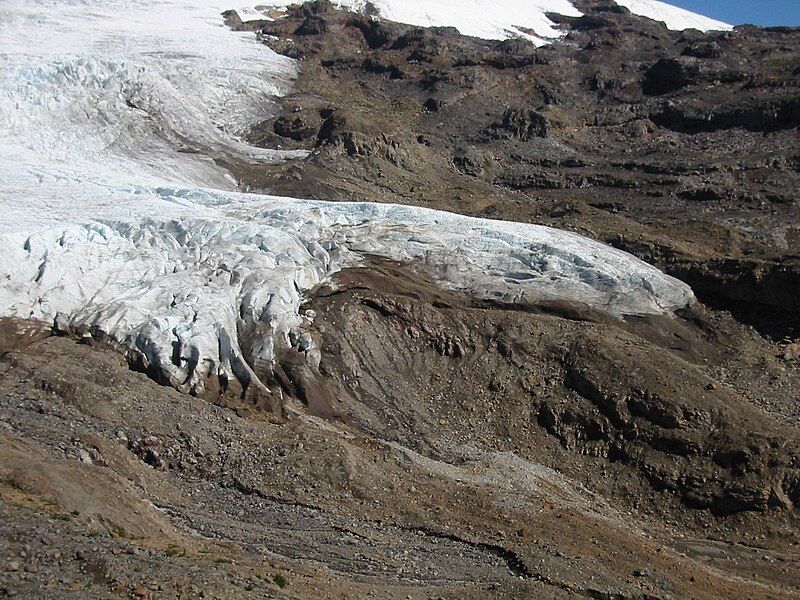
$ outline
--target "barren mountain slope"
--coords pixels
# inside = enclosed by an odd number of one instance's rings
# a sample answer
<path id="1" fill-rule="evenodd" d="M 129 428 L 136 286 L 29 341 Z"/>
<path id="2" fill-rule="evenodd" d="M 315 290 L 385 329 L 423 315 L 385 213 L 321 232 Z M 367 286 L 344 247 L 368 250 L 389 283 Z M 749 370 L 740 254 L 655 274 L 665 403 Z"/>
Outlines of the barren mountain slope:
<path id="1" fill-rule="evenodd" d="M 330 199 L 365 198 L 443 208 L 469 214 L 543 223 L 575 230 L 637 254 L 691 284 L 701 301 L 730 310 L 778 341 L 797 332 L 798 289 L 800 150 L 798 146 L 800 65 L 800 33 L 795 29 L 741 27 L 731 32 L 669 31 L 663 24 L 631 15 L 613 2 L 576 2 L 585 15 L 579 18 L 553 16 L 569 31 L 562 42 L 539 48 L 518 40 L 495 42 L 459 36 L 449 29 L 423 30 L 334 11 L 326 4 L 306 4 L 288 17 L 264 26 L 264 42 L 301 61 L 300 79 L 294 92 L 283 100 L 284 113 L 253 130 L 252 139 L 273 147 L 314 149 L 308 160 L 270 169 L 243 169 L 239 179 L 258 189 Z"/>
<path id="2" fill-rule="evenodd" d="M 61 182 L 36 214 L 10 202 L 20 222 L 81 216 L 63 198 L 86 193 L 97 222 L 81 236 L 22 233 L 3 293 L 38 319 L 0 318 L 0 594 L 28 598 L 797 598 L 800 567 L 800 280 L 800 141 L 800 31 L 744 27 L 722 32 L 679 31 L 625 10 L 660 3 L 579 0 L 569 15 L 546 14 L 564 39 L 540 46 L 543 36 L 492 41 L 375 18 L 385 2 L 356 14 L 320 1 L 278 11 L 250 9 L 224 15 L 246 48 L 246 78 L 235 64 L 205 69 L 203 63 L 231 57 L 213 52 L 222 18 L 202 30 L 208 49 L 193 36 L 188 21 L 170 25 L 195 44 L 195 53 L 167 47 L 160 59 L 187 83 L 198 73 L 209 86 L 186 104 L 203 115 L 203 94 L 239 86 L 263 111 L 216 111 L 201 139 L 177 110 L 179 150 L 156 139 L 146 175 L 114 164 L 163 106 L 135 93 L 105 105 L 130 110 L 119 138 L 97 155 L 114 177 L 82 182 L 72 162 L 21 168 L 25 176 Z M 366 200 L 556 227 L 623 249 L 660 269 L 564 232 L 370 204 Z M 291 74 L 258 78 L 260 49 L 267 65 L 298 70 L 289 95 L 275 100 L 273 85 L 287 91 Z M 233 117 L 251 119 L 242 131 L 252 150 L 226 128 Z M 137 260 L 116 267 L 116 243 Z M 92 262 L 83 264 L 69 250 L 89 247 Z M 55 272 L 60 285 L 36 297 Z M 284 63 L 255 39 L 298 62 Z"/>

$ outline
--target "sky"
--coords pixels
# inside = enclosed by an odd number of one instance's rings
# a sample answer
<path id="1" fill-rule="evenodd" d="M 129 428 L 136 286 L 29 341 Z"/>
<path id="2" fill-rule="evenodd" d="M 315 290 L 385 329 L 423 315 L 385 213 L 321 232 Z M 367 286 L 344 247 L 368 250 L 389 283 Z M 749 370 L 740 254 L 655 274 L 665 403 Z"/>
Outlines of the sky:
<path id="1" fill-rule="evenodd" d="M 766 26 L 783 25 L 800 26 L 800 0 L 664 0 L 668 3 L 720 20 L 736 25 L 745 23 L 749 23 Z"/>

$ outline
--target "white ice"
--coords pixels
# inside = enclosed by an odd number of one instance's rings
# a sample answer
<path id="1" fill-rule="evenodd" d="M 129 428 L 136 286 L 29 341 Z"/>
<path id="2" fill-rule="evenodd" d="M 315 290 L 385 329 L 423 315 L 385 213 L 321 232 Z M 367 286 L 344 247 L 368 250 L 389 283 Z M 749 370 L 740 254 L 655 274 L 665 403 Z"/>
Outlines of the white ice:
<path id="1" fill-rule="evenodd" d="M 401 23 L 424 27 L 439 26 L 456 27 L 461 34 L 487 39 L 503 40 L 512 37 L 524 37 L 538 44 L 543 44 L 561 36 L 562 32 L 544 13 L 553 12 L 568 16 L 579 16 L 583 15 L 567 0 L 369 0 L 383 18 Z M 332 0 L 335 6 L 358 12 L 365 12 L 367 0 Z M 298 4 L 298 0 L 266 0 L 260 4 L 273 7 L 284 7 L 294 4 Z"/>
<path id="2" fill-rule="evenodd" d="M 358 12 L 365 12 L 368 3 L 375 7 L 381 17 L 401 23 L 424 27 L 439 26 L 456 27 L 461 34 L 487 39 L 501 40 L 513 37 L 523 37 L 539 45 L 549 43 L 563 35 L 563 31 L 547 17 L 547 13 L 555 13 L 567 16 L 579 17 L 583 14 L 568 0 L 368 0 L 332 0 L 335 6 Z M 632 13 L 664 22 L 668 28 L 675 30 L 694 28 L 704 31 L 732 29 L 730 25 L 654 0 L 614 0 L 619 4 L 628 8 Z M 273 7 L 284 7 L 298 3 L 298 0 L 263 0 L 262 5 Z"/>
<path id="3" fill-rule="evenodd" d="M 656 0 L 615 0 L 616 3 L 629 9 L 632 13 L 665 23 L 669 29 L 680 31 L 687 29 L 695 29 L 706 32 L 715 30 L 720 31 L 732 30 L 732 26 L 724 22 L 706 17 L 690 11 Z"/>
<path id="4" fill-rule="evenodd" d="M 65 327 L 102 332 L 184 390 L 202 393 L 209 379 L 238 380 L 245 385 L 260 385 L 258 374 L 270 371 L 277 345 L 308 348 L 307 317 L 299 313 L 304 294 L 342 268 L 357 265 L 365 254 L 408 262 L 424 269 L 444 287 L 515 306 L 562 300 L 584 304 L 616 315 L 669 313 L 693 301 L 690 288 L 631 256 L 578 235 L 544 227 L 470 218 L 417 208 L 366 203 L 324 203 L 240 193 L 222 165 L 225 160 L 271 161 L 286 157 L 283 153 L 253 148 L 240 140 L 247 126 L 270 114 L 273 98 L 290 88 L 295 64 L 255 42 L 254 36 L 227 31 L 219 14 L 226 6 L 198 0 L 6 0 L 0 12 L 0 316 L 43 319 Z"/>

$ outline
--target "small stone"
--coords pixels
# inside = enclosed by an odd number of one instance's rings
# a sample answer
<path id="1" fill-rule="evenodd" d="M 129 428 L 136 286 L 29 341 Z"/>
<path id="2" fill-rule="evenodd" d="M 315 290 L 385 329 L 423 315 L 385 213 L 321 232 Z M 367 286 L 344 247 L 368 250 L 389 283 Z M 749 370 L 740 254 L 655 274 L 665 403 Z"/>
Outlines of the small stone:
<path id="1" fill-rule="evenodd" d="M 638 569 L 633 571 L 633 575 L 636 577 L 648 577 L 650 572 L 645 569 Z"/>
<path id="2" fill-rule="evenodd" d="M 11 572 L 16 572 L 20 570 L 20 566 L 19 562 L 14 561 L 10 561 L 7 566 L 7 570 Z"/>
<path id="3" fill-rule="evenodd" d="M 783 351 L 783 358 L 787 360 L 794 360 L 800 358 L 800 343 L 791 343 L 786 346 Z"/>

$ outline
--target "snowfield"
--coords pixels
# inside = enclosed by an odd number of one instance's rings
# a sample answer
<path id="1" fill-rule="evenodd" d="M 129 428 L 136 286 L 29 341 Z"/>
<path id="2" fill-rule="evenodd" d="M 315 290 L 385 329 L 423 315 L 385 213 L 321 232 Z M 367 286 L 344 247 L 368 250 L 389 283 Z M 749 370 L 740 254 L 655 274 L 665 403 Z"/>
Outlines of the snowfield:
<path id="1" fill-rule="evenodd" d="M 539 45 L 560 37 L 562 33 L 545 13 L 550 12 L 577 17 L 583 15 L 567 0 L 370 0 L 382 18 L 398 22 L 423 27 L 456 27 L 461 34 L 486 39 L 504 39 L 512 37 L 524 37 Z M 335 6 L 357 12 L 364 12 L 367 8 L 368 0 L 332 0 Z M 267 0 L 260 5 L 272 7 L 286 7 L 293 4 L 299 4 L 298 0 Z"/>
<path id="2" fill-rule="evenodd" d="M 579 303 L 617 315 L 670 313 L 693 302 L 690 288 L 630 255 L 580 236 L 545 227 L 479 219 L 410 207 L 364 203 L 325 203 L 240 193 L 231 177 L 214 159 L 271 161 L 299 155 L 253 148 L 240 140 L 249 125 L 271 114 L 272 98 L 287 91 L 296 72 L 293 62 L 256 43 L 253 35 L 234 33 L 223 26 L 220 13 L 230 6 L 197 0 L 6 0 L 0 13 L 0 316 L 41 319 L 65 329 L 105 334 L 184 391 L 202 393 L 209 378 L 259 385 L 258 373 L 270 370 L 278 346 L 292 346 L 313 354 L 311 338 L 303 329 L 313 316 L 299 312 L 304 294 L 343 268 L 358 265 L 366 254 L 413 263 L 445 287 L 477 297 L 520 306 L 553 301 Z"/>
<path id="3" fill-rule="evenodd" d="M 726 31 L 734 28 L 729 24 L 715 20 L 657 0 L 613 0 L 618 4 L 629 9 L 632 13 L 665 23 L 669 29 L 680 31 L 687 29 L 696 29 L 702 31 Z"/>
<path id="4" fill-rule="evenodd" d="M 331 0 L 335 6 L 358 12 L 365 12 L 368 3 L 375 7 L 381 17 L 397 22 L 424 27 L 456 27 L 461 34 L 486 39 L 502 40 L 512 37 L 523 37 L 539 45 L 549 43 L 563 35 L 556 24 L 547 17 L 547 13 L 555 13 L 567 16 L 578 17 L 583 14 L 568 0 L 368 0 Z M 732 29 L 731 25 L 654 0 L 614 0 L 629 9 L 632 13 L 665 23 L 668 28 L 675 30 L 694 28 L 703 31 Z M 298 0 L 264 0 L 259 6 L 282 7 L 298 4 Z"/>

